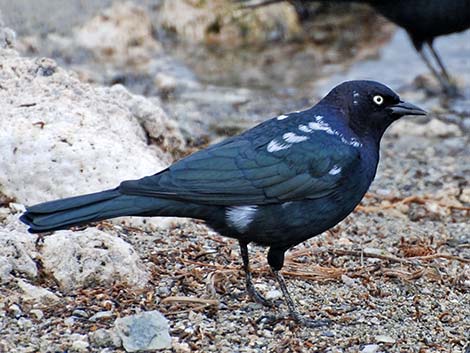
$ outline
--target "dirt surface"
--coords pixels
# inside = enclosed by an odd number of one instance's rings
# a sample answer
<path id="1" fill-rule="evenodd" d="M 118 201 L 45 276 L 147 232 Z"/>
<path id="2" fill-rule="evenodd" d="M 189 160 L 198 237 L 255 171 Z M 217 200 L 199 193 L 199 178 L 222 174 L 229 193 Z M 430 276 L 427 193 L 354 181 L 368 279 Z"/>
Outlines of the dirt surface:
<path id="1" fill-rule="evenodd" d="M 395 124 L 383 139 L 378 174 L 367 196 L 353 214 L 334 228 L 290 250 L 283 271 L 293 298 L 304 315 L 318 319 L 331 319 L 331 325 L 316 329 L 300 327 L 287 318 L 287 308 L 265 260 L 266 250 L 256 246 L 249 248 L 256 287 L 276 304 L 274 309 L 266 308 L 247 299 L 237 241 L 219 236 L 198 221 L 184 220 L 167 229 L 152 232 L 101 222 L 99 228 L 130 243 L 152 275 L 148 286 L 139 290 L 123 284 L 112 286 L 99 285 L 63 294 L 50 275 L 42 271 L 32 283 L 56 294 L 60 300 L 44 304 L 24 299 L 15 281 L 0 284 L 0 352 L 124 352 L 120 340 L 111 335 L 115 319 L 142 311 L 159 310 L 169 321 L 173 347 L 171 352 L 470 352 L 470 149 L 469 145 L 470 93 L 470 32 L 441 38 L 442 52 L 462 88 L 463 97 L 450 102 L 436 95 L 435 90 L 422 88 L 422 82 L 434 83 L 401 31 L 387 41 L 394 29 L 379 19 L 380 36 L 372 45 L 352 50 L 359 55 L 332 56 L 327 60 L 320 54 L 336 52 L 328 46 L 321 53 L 318 44 L 308 40 L 301 45 L 290 42 L 246 52 L 221 54 L 207 48 L 195 53 L 178 45 L 163 44 L 165 55 L 155 58 L 159 71 L 148 76 L 124 74 L 122 83 L 161 102 L 170 116 L 179 121 L 183 131 L 195 132 L 186 136 L 190 145 L 198 146 L 234 133 L 278 113 L 299 109 L 313 103 L 338 81 L 367 76 L 388 83 L 408 100 L 430 110 L 429 118 L 412 121 L 405 119 Z M 114 81 L 94 62 L 89 62 L 80 58 L 79 77 L 86 67 L 98 85 Z M 19 213 L 13 199 L 3 199 L 0 215 L 2 229 Z M 60 59 L 70 57 L 70 48 L 59 47 L 55 57 L 65 67 L 76 69 L 74 62 Z M 155 88 L 152 76 L 161 72 L 177 81 L 164 80 Z M 235 69 L 218 78 L 216 68 L 223 70 L 231 60 Z M 250 75 L 234 75 L 249 63 Z M 20 44 L 39 42 L 19 37 Z M 390 68 L 390 62 L 396 63 L 396 75 Z M 25 54 L 39 55 L 37 47 L 32 53 L 26 49 Z M 49 47 L 47 54 L 54 57 L 54 47 Z M 456 58 L 453 53 L 456 47 L 462 48 Z M 312 57 L 317 59 L 312 70 Z M 40 238 L 35 246 L 42 247 Z"/>

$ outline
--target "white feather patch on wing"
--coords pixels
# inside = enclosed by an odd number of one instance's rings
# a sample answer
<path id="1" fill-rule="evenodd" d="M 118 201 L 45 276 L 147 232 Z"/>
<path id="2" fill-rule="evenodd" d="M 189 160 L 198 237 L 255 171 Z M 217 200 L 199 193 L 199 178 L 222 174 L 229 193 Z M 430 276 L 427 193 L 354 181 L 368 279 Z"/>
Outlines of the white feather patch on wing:
<path id="1" fill-rule="evenodd" d="M 293 145 L 286 143 L 280 143 L 275 140 L 271 140 L 267 147 L 267 151 L 271 153 L 274 152 L 290 148 Z"/>
<path id="2" fill-rule="evenodd" d="M 302 142 L 306 140 L 308 140 L 308 138 L 307 136 L 297 135 L 296 134 L 292 132 L 288 132 L 288 133 L 283 134 L 283 138 L 286 142 L 291 143 L 297 143 Z"/>
<path id="3" fill-rule="evenodd" d="M 340 173 L 342 169 L 340 169 L 342 168 L 336 165 L 334 165 L 332 169 L 328 172 L 331 175 L 336 175 Z"/>

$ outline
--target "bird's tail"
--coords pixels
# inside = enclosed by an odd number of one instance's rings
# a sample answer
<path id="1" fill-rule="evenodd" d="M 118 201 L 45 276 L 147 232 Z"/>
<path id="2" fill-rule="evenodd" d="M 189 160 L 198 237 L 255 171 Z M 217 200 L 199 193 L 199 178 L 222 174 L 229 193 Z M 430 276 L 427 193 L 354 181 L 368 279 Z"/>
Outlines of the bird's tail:
<path id="1" fill-rule="evenodd" d="M 163 201 L 153 198 L 144 197 L 122 194 L 118 188 L 100 192 L 42 203 L 27 208 L 26 212 L 20 217 L 21 221 L 29 226 L 29 232 L 36 233 L 65 229 L 72 227 L 111 218 L 123 216 L 131 216 L 146 215 L 150 213 L 158 213 L 158 203 Z"/>

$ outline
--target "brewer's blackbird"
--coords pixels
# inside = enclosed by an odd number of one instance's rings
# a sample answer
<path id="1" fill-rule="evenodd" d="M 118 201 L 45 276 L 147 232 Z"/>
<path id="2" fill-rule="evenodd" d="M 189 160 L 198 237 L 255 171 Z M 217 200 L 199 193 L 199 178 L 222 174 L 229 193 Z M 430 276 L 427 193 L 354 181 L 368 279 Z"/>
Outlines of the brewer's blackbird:
<path id="1" fill-rule="evenodd" d="M 404 115 L 425 115 L 424 110 L 401 100 L 397 94 L 382 84 L 372 81 L 350 81 L 338 85 L 316 105 L 306 110 L 280 115 L 236 136 L 197 152 L 176 162 L 165 170 L 138 180 L 124 181 L 117 188 L 95 193 L 48 202 L 29 207 L 20 219 L 29 226 L 29 231 L 34 233 L 51 231 L 121 216 L 165 216 L 188 217 L 203 220 L 222 235 L 238 239 L 245 271 L 247 292 L 256 301 L 267 304 L 266 300 L 255 290 L 250 273 L 247 245 L 252 242 L 269 247 L 268 262 L 281 288 L 291 316 L 297 322 L 311 326 L 319 325 L 323 322 L 303 318 L 296 310 L 280 271 L 283 266 L 286 250 L 334 226 L 348 215 L 362 199 L 375 175 L 379 157 L 379 145 L 382 135 L 390 124 Z"/>
<path id="2" fill-rule="evenodd" d="M 378 0 L 332 0 L 329 2 L 350 2 L 367 3 L 388 19 L 406 30 L 415 48 L 432 73 L 440 83 L 445 93 L 451 96 L 455 96 L 458 92 L 456 87 L 452 82 L 443 62 L 439 56 L 433 45 L 434 39 L 439 36 L 463 31 L 470 28 L 470 0 L 396 0 L 392 1 Z M 309 13 L 305 8 L 305 4 L 313 2 L 327 2 L 324 0 L 288 0 L 293 4 L 299 14 L 304 15 Z M 284 0 L 262 0 L 260 1 L 250 1 L 248 7 L 257 7 L 272 3 L 283 1 Z M 425 45 L 428 48 L 439 68 L 435 68 L 427 54 L 423 50 Z"/>

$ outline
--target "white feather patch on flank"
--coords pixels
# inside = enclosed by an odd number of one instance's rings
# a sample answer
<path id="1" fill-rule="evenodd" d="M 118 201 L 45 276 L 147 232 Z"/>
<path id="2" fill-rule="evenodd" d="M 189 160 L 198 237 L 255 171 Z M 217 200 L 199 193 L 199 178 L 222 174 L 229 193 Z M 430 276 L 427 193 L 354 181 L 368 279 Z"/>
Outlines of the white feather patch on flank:
<path id="1" fill-rule="evenodd" d="M 283 115 L 279 115 L 277 118 L 277 120 L 283 120 L 289 117 L 287 116 L 289 115 L 281 114 Z"/>
<path id="2" fill-rule="evenodd" d="M 271 153 L 274 152 L 290 148 L 292 145 L 288 143 L 280 143 L 275 140 L 271 140 L 267 147 L 267 151 Z"/>
<path id="3" fill-rule="evenodd" d="M 340 173 L 342 169 L 340 169 L 342 168 L 336 165 L 334 165 L 332 169 L 327 173 L 331 175 L 336 175 Z"/>
<path id="4" fill-rule="evenodd" d="M 226 209 L 226 217 L 227 223 L 241 233 L 245 232 L 248 228 L 250 224 L 254 219 L 256 213 L 259 207 L 255 205 L 247 205 L 245 206 L 238 206 L 230 207 Z"/>
<path id="5" fill-rule="evenodd" d="M 309 139 L 308 138 L 307 136 L 296 135 L 295 133 L 290 132 L 283 134 L 283 138 L 286 142 L 291 143 L 297 143 L 302 142 Z"/>

